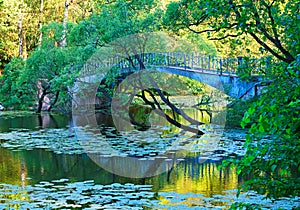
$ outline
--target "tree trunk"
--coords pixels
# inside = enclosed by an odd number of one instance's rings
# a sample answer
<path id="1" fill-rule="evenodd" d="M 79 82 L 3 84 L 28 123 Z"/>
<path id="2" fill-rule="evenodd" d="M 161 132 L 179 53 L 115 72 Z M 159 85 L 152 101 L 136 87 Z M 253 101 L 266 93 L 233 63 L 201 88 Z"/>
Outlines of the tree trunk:
<path id="1" fill-rule="evenodd" d="M 42 38 L 43 34 L 42 34 L 43 18 L 44 2 L 44 0 L 40 0 L 40 12 L 39 23 L 39 27 L 40 33 L 38 43 L 38 48 L 40 51 L 42 43 Z"/>
<path id="2" fill-rule="evenodd" d="M 51 103 L 51 104 L 47 111 L 51 112 L 49 111 L 51 111 L 53 107 L 56 103 L 58 100 L 58 96 L 59 98 L 60 91 L 57 91 L 55 95 L 55 97 L 53 103 Z"/>
<path id="3" fill-rule="evenodd" d="M 50 89 L 50 85 L 49 83 L 44 85 L 41 83 L 44 81 L 38 81 L 38 89 L 39 87 L 38 96 L 38 104 L 37 111 L 35 112 L 40 113 L 42 111 L 44 100 L 46 95 L 50 93 L 50 92 L 47 91 Z"/>
<path id="4" fill-rule="evenodd" d="M 22 25 L 23 19 L 22 9 L 23 5 L 23 1 L 22 1 L 19 6 L 19 14 L 18 27 L 18 31 L 19 47 L 19 57 L 23 59 L 23 29 Z"/>
<path id="5" fill-rule="evenodd" d="M 26 37 L 26 33 L 23 33 L 23 60 L 26 60 L 27 58 L 27 46 Z"/>
<path id="6" fill-rule="evenodd" d="M 68 0 L 65 0 L 64 16 L 63 23 L 63 29 L 61 43 L 61 48 L 65 48 L 67 45 L 67 41 L 66 37 L 67 33 L 67 28 L 68 14 L 68 10 L 69 4 Z"/>
<path id="7" fill-rule="evenodd" d="M 41 113 L 43 105 L 44 99 L 47 94 L 47 90 L 45 89 L 43 89 L 42 92 L 41 96 L 39 98 L 38 103 L 38 107 L 36 112 L 39 113 Z"/>

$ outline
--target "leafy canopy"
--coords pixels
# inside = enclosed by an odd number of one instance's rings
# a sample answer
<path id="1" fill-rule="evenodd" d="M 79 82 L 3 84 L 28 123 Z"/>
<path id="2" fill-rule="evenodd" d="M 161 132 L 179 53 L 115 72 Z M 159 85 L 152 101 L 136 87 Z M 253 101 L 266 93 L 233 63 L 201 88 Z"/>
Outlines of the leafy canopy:
<path id="1" fill-rule="evenodd" d="M 164 18 L 164 22 L 168 29 L 177 31 L 181 29 L 187 29 L 197 34 L 206 33 L 209 38 L 214 40 L 234 42 L 240 44 L 245 40 L 246 42 L 250 37 L 257 42 L 261 47 L 260 51 L 266 51 L 280 60 L 290 63 L 295 60 L 296 56 L 299 51 L 300 41 L 300 20 L 299 15 L 299 4 L 298 0 L 285 1 L 277 0 L 272 1 L 264 0 L 255 1 L 249 0 L 213 0 L 209 1 L 191 0 L 182 0 L 177 2 L 173 2 L 169 4 Z M 253 51 L 249 47 L 248 52 Z"/>

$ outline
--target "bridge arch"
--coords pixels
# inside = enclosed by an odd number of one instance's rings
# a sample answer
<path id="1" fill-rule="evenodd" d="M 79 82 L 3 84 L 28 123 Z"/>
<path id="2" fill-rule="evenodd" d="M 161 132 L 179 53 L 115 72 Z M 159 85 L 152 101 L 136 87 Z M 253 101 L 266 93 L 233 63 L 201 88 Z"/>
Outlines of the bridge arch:
<path id="1" fill-rule="evenodd" d="M 119 56 L 112 57 L 101 63 L 95 63 L 91 66 L 88 64 L 84 66 L 83 80 L 91 80 L 91 78 L 97 79 L 98 72 L 99 68 L 110 68 L 114 67 L 124 74 L 137 71 L 141 68 L 141 62 L 144 68 L 154 69 L 160 72 L 164 72 L 184 76 L 198 81 L 213 87 L 225 93 L 233 98 L 252 97 L 257 94 L 257 89 L 260 79 L 259 75 L 252 75 L 255 79 L 249 82 L 242 80 L 237 74 L 237 68 L 242 62 L 242 58 L 225 58 L 197 53 L 166 52 L 152 52 L 150 53 L 143 53 L 139 55 L 135 55 L 130 58 L 118 57 Z"/>

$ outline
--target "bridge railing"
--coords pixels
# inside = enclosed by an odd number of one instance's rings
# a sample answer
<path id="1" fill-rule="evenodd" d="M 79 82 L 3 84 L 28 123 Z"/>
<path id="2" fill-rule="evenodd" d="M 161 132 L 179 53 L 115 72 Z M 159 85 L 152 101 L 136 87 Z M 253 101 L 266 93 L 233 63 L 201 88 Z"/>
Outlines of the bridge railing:
<path id="1" fill-rule="evenodd" d="M 225 73 L 230 74 L 235 74 L 239 62 L 237 58 L 226 58 L 198 53 L 192 53 L 170 52 L 163 53 L 148 53 L 144 55 L 144 59 L 145 63 L 149 66 L 159 66 L 180 67 L 185 70 L 202 71 L 209 71 L 221 74 Z"/>
<path id="2" fill-rule="evenodd" d="M 108 67 L 110 68 L 115 67 L 120 69 L 134 71 L 134 69 L 141 69 L 141 62 L 145 67 L 150 68 L 161 66 L 177 68 L 188 71 L 201 72 L 212 73 L 222 75 L 236 75 L 238 70 L 241 66 L 253 65 L 257 66 L 256 69 L 257 70 L 261 69 L 261 62 L 256 59 L 249 60 L 245 60 L 241 57 L 235 58 L 224 58 L 217 56 L 208 55 L 199 53 L 192 52 L 188 53 L 178 52 L 152 52 L 150 53 L 145 53 L 138 55 L 134 55 L 130 57 L 125 58 L 117 57 L 119 56 L 112 57 L 103 61 L 91 61 L 84 65 L 83 72 L 84 70 L 84 75 L 90 75 L 97 74 L 99 68 Z"/>

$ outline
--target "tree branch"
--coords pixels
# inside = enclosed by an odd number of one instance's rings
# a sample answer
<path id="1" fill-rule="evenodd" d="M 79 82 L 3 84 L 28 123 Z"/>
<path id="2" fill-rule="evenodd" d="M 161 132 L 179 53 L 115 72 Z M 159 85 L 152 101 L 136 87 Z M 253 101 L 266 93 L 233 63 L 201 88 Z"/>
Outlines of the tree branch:
<path id="1" fill-rule="evenodd" d="M 189 122 L 193 124 L 197 125 L 206 124 L 201 122 L 200 122 L 191 118 L 187 115 L 180 109 L 179 109 L 170 102 L 169 99 L 166 98 L 157 85 L 153 80 L 154 79 L 150 78 L 150 82 L 155 86 L 156 90 L 158 93 L 160 97 L 163 101 L 164 102 L 173 110 L 178 114 L 179 114 L 185 119 Z"/>
<path id="2" fill-rule="evenodd" d="M 190 28 L 190 26 L 199 26 L 194 23 L 192 25 L 191 23 L 188 27 L 189 30 L 195 33 L 199 34 L 207 32 L 218 32 L 223 29 L 231 29 L 236 26 L 237 26 L 237 23 L 234 23 L 228 26 L 224 27 L 222 27 L 214 29 L 207 29 L 199 31 L 193 30 L 195 29 Z"/>
<path id="3" fill-rule="evenodd" d="M 288 59 L 282 56 L 277 53 L 264 42 L 254 33 L 252 32 L 250 33 L 249 33 L 256 41 L 266 49 L 273 55 L 277 58 L 285 62 L 289 63 L 292 62 Z"/>
<path id="4" fill-rule="evenodd" d="M 146 102 L 146 104 L 150 105 L 153 111 L 157 114 L 163 117 L 169 122 L 177 127 L 182 129 L 196 134 L 199 135 L 199 136 L 205 134 L 201 130 L 184 125 L 178 122 L 177 120 L 173 119 L 168 115 L 164 113 L 158 102 L 155 97 L 151 92 L 147 90 L 143 90 L 142 93 L 142 95 L 137 95 L 140 97 Z M 145 91 L 147 91 L 148 92 L 155 103 L 152 102 L 147 99 L 145 95 Z M 157 105 L 158 109 L 156 107 Z"/>
<path id="5" fill-rule="evenodd" d="M 290 63 L 296 59 L 282 46 L 280 40 L 279 42 L 277 31 L 274 28 L 274 25 L 270 26 L 272 27 L 273 34 L 275 30 L 275 35 L 274 33 L 275 38 L 270 35 L 267 30 L 265 26 L 261 21 L 257 10 L 255 6 L 253 5 L 253 1 L 252 3 L 252 8 L 254 12 L 254 15 L 257 28 L 266 38 L 270 41 L 282 52 L 285 57 L 286 58 L 282 59 L 280 59 L 288 63 Z M 265 5 L 270 12 L 270 14 L 268 14 L 271 19 L 273 18 L 269 7 L 266 5 Z M 283 58 L 283 56 L 279 56 L 281 57 Z M 279 58 L 278 56 L 275 57 Z M 271 53 L 274 55 L 272 52 Z M 277 33 L 277 37 L 276 35 Z"/>
<path id="6" fill-rule="evenodd" d="M 213 38 L 209 38 L 209 40 L 215 40 L 219 41 L 225 39 L 229 37 L 234 37 L 235 38 L 240 36 L 242 34 L 228 34 L 222 37 L 216 38 L 217 37 Z"/>

